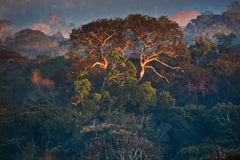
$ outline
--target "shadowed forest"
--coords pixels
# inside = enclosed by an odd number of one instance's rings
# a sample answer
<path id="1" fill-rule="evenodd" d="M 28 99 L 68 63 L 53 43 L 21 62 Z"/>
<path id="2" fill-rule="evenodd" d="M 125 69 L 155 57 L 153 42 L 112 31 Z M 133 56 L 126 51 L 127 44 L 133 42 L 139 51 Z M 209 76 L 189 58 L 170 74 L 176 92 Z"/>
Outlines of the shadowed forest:
<path id="1" fill-rule="evenodd" d="M 105 19 L 96 20 L 77 28 L 73 28 L 69 39 L 64 39 L 59 33 L 51 37 L 33 29 L 25 29 L 5 38 L 0 40 L 0 90 L 0 160 L 88 160 L 171 160 L 240 160 L 240 154 L 240 21 L 240 13 L 227 12 L 220 15 L 209 14 L 199 16 L 188 24 L 184 29 L 166 17 L 155 18 L 140 14 L 130 15 L 125 18 Z"/>

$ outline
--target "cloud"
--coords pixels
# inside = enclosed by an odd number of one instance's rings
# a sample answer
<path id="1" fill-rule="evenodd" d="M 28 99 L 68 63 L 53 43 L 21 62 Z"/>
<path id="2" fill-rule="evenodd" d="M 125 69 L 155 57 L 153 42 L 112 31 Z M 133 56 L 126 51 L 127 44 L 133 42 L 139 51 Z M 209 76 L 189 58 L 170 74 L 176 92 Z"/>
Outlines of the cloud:
<path id="1" fill-rule="evenodd" d="M 4 41 L 6 37 L 8 37 L 11 33 L 10 27 L 12 23 L 10 20 L 1 20 L 0 18 L 0 40 Z"/>
<path id="2" fill-rule="evenodd" d="M 57 23 L 57 24 L 60 23 L 64 23 L 62 17 L 56 14 L 50 14 L 47 21 L 49 21 L 49 22 L 54 24 Z"/>
<path id="3" fill-rule="evenodd" d="M 48 25 L 44 23 L 37 23 L 33 25 L 32 28 L 32 29 L 40 31 L 44 33 L 45 34 L 50 34 L 51 30 L 51 27 Z"/>
<path id="4" fill-rule="evenodd" d="M 185 12 L 179 12 L 175 14 L 170 17 L 171 20 L 176 22 L 178 23 L 180 27 L 185 27 L 192 19 L 196 19 L 198 15 L 199 17 L 200 13 L 196 11 L 187 11 Z"/>
<path id="5" fill-rule="evenodd" d="M 32 74 L 31 80 L 34 85 L 41 86 L 51 87 L 55 85 L 54 81 L 51 80 L 47 78 L 43 78 L 39 69 L 35 69 Z"/>
<path id="6" fill-rule="evenodd" d="M 5 18 L 10 19 L 14 22 L 18 22 L 26 23 L 28 18 L 31 17 L 27 15 L 32 15 L 32 18 L 35 13 L 29 14 L 33 11 L 33 7 L 30 7 L 35 4 L 34 0 L 0 0 L 0 18 Z M 23 22 L 22 20 L 27 20 Z M 36 18 L 35 15 L 34 18 Z"/>
<path id="7" fill-rule="evenodd" d="M 61 33 L 65 38 L 69 38 L 69 34 L 74 27 L 74 25 L 72 24 L 66 24 L 62 17 L 56 14 L 50 14 L 47 18 L 42 20 L 42 22 L 34 24 L 31 28 L 35 30 L 38 30 L 48 35 L 53 35 L 59 32 L 61 32 Z"/>
<path id="8" fill-rule="evenodd" d="M 55 13 L 61 16 L 67 22 L 73 22 L 76 24 L 84 24 L 97 19 L 102 18 L 108 18 L 119 17 L 123 18 L 130 14 L 140 13 L 141 14 L 146 14 L 150 16 L 160 17 L 161 16 L 168 16 L 180 11 L 195 10 L 199 12 L 203 12 L 207 10 L 213 11 L 215 13 L 220 13 L 226 10 L 227 6 L 232 0 L 181 0 L 183 1 L 175 0 L 170 0 L 166 1 L 162 0 L 149 0 L 151 1 L 143 0 L 77 0 L 12 0 L 0 0 L 0 18 L 4 18 L 11 19 L 14 24 L 20 29 L 31 26 L 37 23 L 44 23 L 42 19 L 52 13 Z M 62 34 L 66 37 L 68 35 L 67 31 Z"/>

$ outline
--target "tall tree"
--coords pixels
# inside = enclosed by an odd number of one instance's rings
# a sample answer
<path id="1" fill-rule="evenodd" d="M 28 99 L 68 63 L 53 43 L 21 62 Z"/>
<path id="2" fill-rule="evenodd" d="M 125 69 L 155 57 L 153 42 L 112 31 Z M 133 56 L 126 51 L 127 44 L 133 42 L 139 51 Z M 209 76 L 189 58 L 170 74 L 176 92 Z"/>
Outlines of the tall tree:
<path id="1" fill-rule="evenodd" d="M 186 53 L 186 46 L 183 41 L 183 34 L 179 26 L 165 17 L 161 17 L 158 19 L 146 16 L 138 15 L 130 15 L 123 20 L 121 19 L 112 19 L 108 20 L 104 19 L 92 22 L 72 31 L 71 35 L 71 39 L 75 47 L 77 52 L 83 48 L 82 56 L 85 52 L 88 54 L 93 54 L 99 57 L 99 61 L 93 63 L 92 67 L 98 66 L 106 71 L 106 73 L 113 70 L 120 65 L 124 67 L 129 57 L 138 58 L 140 67 L 139 81 L 143 78 L 146 69 L 150 69 L 161 78 L 163 78 L 167 81 L 169 80 L 153 66 L 153 62 L 174 70 L 178 70 L 180 67 L 174 67 L 164 62 L 166 57 L 175 58 Z M 112 52 L 119 54 L 123 60 L 121 61 L 115 61 L 112 58 Z"/>
<path id="2" fill-rule="evenodd" d="M 164 56 L 173 58 L 177 58 L 185 49 L 184 46 L 184 42 L 182 41 L 183 35 L 181 31 L 179 26 L 174 22 L 170 21 L 167 17 L 161 17 L 158 19 L 146 16 L 138 15 L 130 15 L 124 20 L 127 22 L 132 38 L 131 36 L 133 42 L 134 40 L 134 44 L 135 54 L 136 52 L 140 62 L 140 70 L 139 81 L 143 78 L 146 69 L 151 69 L 155 74 L 161 78 L 163 78 L 168 81 L 167 77 L 158 72 L 155 68 L 152 63 L 153 62 L 160 64 L 166 67 L 175 70 L 181 69 L 178 67 L 174 67 L 164 62 Z"/>
<path id="3" fill-rule="evenodd" d="M 110 68 L 114 69 L 114 66 L 110 66 L 109 61 L 109 55 L 108 54 L 115 51 L 121 53 L 123 57 L 125 53 L 124 51 L 128 48 L 127 47 L 130 41 L 125 38 L 127 37 L 122 35 L 125 33 L 124 28 L 123 20 L 119 19 L 111 19 L 109 20 L 103 19 L 100 20 L 92 22 L 82 26 L 82 27 L 78 29 L 74 29 L 71 34 L 71 39 L 76 49 L 75 53 L 80 51 L 84 51 L 80 53 L 83 54 L 93 54 L 98 56 L 99 57 L 99 61 L 95 62 L 92 66 L 93 67 L 98 66 L 103 69 L 106 70 Z"/>

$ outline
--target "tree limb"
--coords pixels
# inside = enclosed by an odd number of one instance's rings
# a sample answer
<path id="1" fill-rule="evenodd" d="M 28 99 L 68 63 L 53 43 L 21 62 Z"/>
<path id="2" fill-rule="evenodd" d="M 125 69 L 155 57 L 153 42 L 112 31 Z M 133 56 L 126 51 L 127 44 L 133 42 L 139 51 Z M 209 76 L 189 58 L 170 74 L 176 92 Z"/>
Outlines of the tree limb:
<path id="1" fill-rule="evenodd" d="M 168 81 L 167 77 L 164 76 L 157 72 L 154 67 L 150 66 L 145 66 L 145 68 L 149 68 L 153 70 L 155 74 L 159 76 L 159 77 L 165 79 L 169 84 L 169 79 Z"/>

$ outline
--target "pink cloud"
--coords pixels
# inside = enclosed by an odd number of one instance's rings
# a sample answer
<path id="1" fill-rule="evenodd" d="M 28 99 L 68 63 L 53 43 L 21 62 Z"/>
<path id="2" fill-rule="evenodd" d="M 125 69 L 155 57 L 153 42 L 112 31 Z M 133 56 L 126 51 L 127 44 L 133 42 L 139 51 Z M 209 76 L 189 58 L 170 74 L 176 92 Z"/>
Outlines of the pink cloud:
<path id="1" fill-rule="evenodd" d="M 185 12 L 179 12 L 175 14 L 170 17 L 171 20 L 176 22 L 178 23 L 180 27 L 185 27 L 192 19 L 196 19 L 198 15 L 199 17 L 200 13 L 195 11 L 187 11 Z"/>
<path id="2" fill-rule="evenodd" d="M 44 23 L 36 23 L 38 24 L 34 24 L 32 28 L 35 30 L 38 30 L 46 34 L 49 34 L 51 31 L 51 27 L 48 25 Z"/>
<path id="3" fill-rule="evenodd" d="M 12 24 L 10 20 L 0 20 L 0 40 L 4 40 L 5 38 L 11 34 L 10 28 L 11 24 Z"/>
<path id="4" fill-rule="evenodd" d="M 46 34 L 49 35 L 53 35 L 58 32 L 62 32 L 60 33 L 66 38 L 70 37 L 69 36 L 69 34 L 74 27 L 74 25 L 70 24 L 66 24 L 62 17 L 56 14 L 50 14 L 47 18 L 42 20 L 42 22 L 35 24 L 31 27 L 32 29 L 41 31 Z"/>

